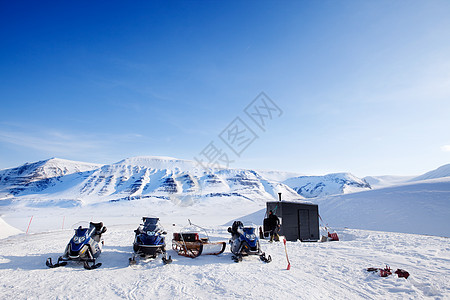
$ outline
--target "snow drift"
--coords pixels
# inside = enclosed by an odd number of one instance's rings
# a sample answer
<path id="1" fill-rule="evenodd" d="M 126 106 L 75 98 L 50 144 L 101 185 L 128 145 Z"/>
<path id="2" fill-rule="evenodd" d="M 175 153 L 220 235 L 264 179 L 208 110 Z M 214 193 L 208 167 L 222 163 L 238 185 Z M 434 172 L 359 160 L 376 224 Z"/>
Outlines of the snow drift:
<path id="1" fill-rule="evenodd" d="M 8 224 L 1 218 L 0 219 L 0 239 L 6 238 L 23 232 L 13 227 Z"/>
<path id="2" fill-rule="evenodd" d="M 450 237 L 450 178 L 445 178 L 423 181 L 351 194 L 337 195 L 316 199 L 312 202 L 318 203 L 320 213 L 329 224 L 339 227 L 357 228 L 374 230 L 424 234 Z"/>
<path id="3" fill-rule="evenodd" d="M 410 180 L 412 181 L 417 181 L 431 179 L 441 178 L 446 177 L 450 177 L 450 164 L 446 164 L 436 169 L 419 176 L 418 176 L 414 178 Z"/>

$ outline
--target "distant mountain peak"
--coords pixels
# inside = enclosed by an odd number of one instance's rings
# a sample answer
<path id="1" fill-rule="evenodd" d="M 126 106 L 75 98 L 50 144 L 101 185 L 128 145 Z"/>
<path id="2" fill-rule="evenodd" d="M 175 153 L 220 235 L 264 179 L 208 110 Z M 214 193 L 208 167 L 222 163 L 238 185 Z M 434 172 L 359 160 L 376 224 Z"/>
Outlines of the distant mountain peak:
<path id="1" fill-rule="evenodd" d="M 294 191 L 287 186 L 279 182 L 266 179 L 255 171 L 244 169 L 203 169 L 196 161 L 157 156 L 138 156 L 125 159 L 113 164 L 103 165 L 87 164 L 85 172 L 78 170 L 85 164 L 58 159 L 51 159 L 39 162 L 34 165 L 25 165 L 15 169 L 8 170 L 7 174 L 0 174 L 0 192 L 20 198 L 32 194 L 34 199 L 42 197 L 42 201 L 49 201 L 54 194 L 59 199 L 76 199 L 75 203 L 89 203 L 109 201 L 127 200 L 153 197 L 182 202 L 186 199 L 198 199 L 193 202 L 212 197 L 217 198 L 241 198 L 246 201 L 261 202 L 275 200 L 278 192 L 282 192 L 286 200 L 302 198 Z M 26 171 L 18 175 L 18 168 L 22 168 Z"/>
<path id="2" fill-rule="evenodd" d="M 198 171 L 203 168 L 196 162 L 191 160 L 179 159 L 171 157 L 161 156 L 138 156 L 134 157 L 130 157 L 122 160 L 112 165 L 125 165 L 143 167 L 143 168 L 158 169 L 162 170 L 163 169 L 174 171 L 184 172 L 191 171 Z"/>
<path id="3" fill-rule="evenodd" d="M 312 198 L 337 194 L 349 193 L 371 189 L 371 185 L 364 180 L 357 177 L 350 173 L 332 173 L 321 176 L 300 176 L 288 179 L 282 182 L 295 190 L 300 195 L 306 198 Z"/>
<path id="4" fill-rule="evenodd" d="M 114 164 L 122 164 L 141 165 L 145 165 L 152 164 L 156 162 L 161 162 L 172 163 L 179 162 L 195 164 L 195 162 L 191 160 L 179 159 L 171 157 L 165 156 L 133 156 L 135 157 L 130 157 L 122 160 Z"/>

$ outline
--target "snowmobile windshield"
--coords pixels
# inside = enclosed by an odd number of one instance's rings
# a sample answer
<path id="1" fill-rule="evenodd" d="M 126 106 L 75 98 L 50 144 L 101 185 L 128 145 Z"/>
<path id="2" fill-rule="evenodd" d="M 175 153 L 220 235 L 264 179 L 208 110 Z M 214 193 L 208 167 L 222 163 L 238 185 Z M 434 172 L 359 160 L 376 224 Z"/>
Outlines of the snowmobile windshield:
<path id="1" fill-rule="evenodd" d="M 79 229 L 80 227 L 82 228 L 89 229 L 90 227 L 90 226 L 89 222 L 85 221 L 81 221 L 79 222 L 78 222 L 72 225 L 72 228 L 75 230 Z"/>
<path id="2" fill-rule="evenodd" d="M 158 225 L 160 224 L 152 224 L 148 225 L 144 225 L 143 230 L 143 231 L 150 232 L 157 232 L 162 231 L 160 226 Z"/>
<path id="3" fill-rule="evenodd" d="M 143 223 L 144 227 L 151 226 L 151 225 L 155 225 L 159 224 L 159 218 L 143 218 Z"/>
<path id="4" fill-rule="evenodd" d="M 144 222 L 143 226 L 143 230 L 149 232 L 156 232 L 163 231 L 163 230 L 159 222 L 159 218 L 144 218 L 143 220 Z"/>
<path id="5" fill-rule="evenodd" d="M 255 232 L 255 228 L 251 227 L 244 227 L 243 230 L 245 234 L 254 234 Z"/>
<path id="6" fill-rule="evenodd" d="M 72 225 L 73 230 L 74 228 L 75 233 L 73 237 L 73 241 L 78 244 L 79 243 L 83 242 L 87 239 L 89 238 L 90 232 L 90 227 L 89 222 L 83 221 L 82 221 Z"/>
<path id="7" fill-rule="evenodd" d="M 251 227 L 244 227 L 243 229 L 245 237 L 249 240 L 252 241 L 256 239 L 257 238 L 255 232 L 255 228 Z"/>
<path id="8" fill-rule="evenodd" d="M 79 244 L 89 239 L 89 237 L 88 228 L 83 228 L 80 226 L 79 228 L 75 229 L 75 234 L 72 239 L 75 244 Z"/>

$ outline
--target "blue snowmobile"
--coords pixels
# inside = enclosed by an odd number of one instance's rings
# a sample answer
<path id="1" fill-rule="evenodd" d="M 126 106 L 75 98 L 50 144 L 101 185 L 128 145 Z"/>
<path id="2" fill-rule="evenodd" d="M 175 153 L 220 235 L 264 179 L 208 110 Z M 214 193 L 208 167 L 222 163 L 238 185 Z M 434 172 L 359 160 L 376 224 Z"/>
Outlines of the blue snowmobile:
<path id="1" fill-rule="evenodd" d="M 67 262 L 74 261 L 83 262 L 84 268 L 89 270 L 98 268 L 103 264 L 99 263 L 95 263 L 96 258 L 100 255 L 104 242 L 101 236 L 107 229 L 104 227 L 102 222 L 96 223 L 90 222 L 88 226 L 86 222 L 82 222 L 75 224 L 75 233 L 66 247 L 64 254 L 58 258 L 57 264 L 53 264 L 51 258 L 47 258 L 46 265 L 51 268 L 54 268 L 67 265 Z M 78 224 L 83 223 L 82 226 Z M 93 263 L 90 266 L 89 263 Z"/>
<path id="2" fill-rule="evenodd" d="M 245 227 L 241 221 L 234 221 L 231 227 L 228 228 L 228 232 L 230 232 L 232 236 L 230 240 L 230 246 L 232 254 L 233 254 L 232 259 L 236 262 L 242 261 L 242 256 L 253 255 L 258 255 L 262 261 L 268 263 L 272 261 L 270 254 L 266 257 L 264 252 L 261 251 L 259 240 L 255 232 L 255 227 Z"/>
<path id="3" fill-rule="evenodd" d="M 157 254 L 162 254 L 162 260 L 164 264 L 168 264 L 172 262 L 171 256 L 168 256 L 166 250 L 165 237 L 164 237 L 167 233 L 163 228 L 159 222 L 159 218 L 151 217 L 142 217 L 143 222 L 135 231 L 135 239 L 133 244 L 133 248 L 134 252 L 132 256 L 129 260 L 130 265 L 133 265 L 137 263 L 136 258 L 140 257 L 146 259 L 154 259 L 159 255 Z"/>

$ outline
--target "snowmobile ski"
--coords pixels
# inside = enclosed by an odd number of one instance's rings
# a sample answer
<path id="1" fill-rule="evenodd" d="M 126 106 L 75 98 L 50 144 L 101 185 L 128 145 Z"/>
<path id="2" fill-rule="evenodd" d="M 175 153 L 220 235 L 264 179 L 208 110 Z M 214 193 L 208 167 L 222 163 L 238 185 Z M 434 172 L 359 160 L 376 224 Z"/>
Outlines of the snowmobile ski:
<path id="1" fill-rule="evenodd" d="M 265 253 L 263 253 L 260 255 L 260 259 L 264 262 L 266 263 L 270 263 L 272 260 L 271 256 L 269 254 L 266 258 Z"/>
<path id="2" fill-rule="evenodd" d="M 242 255 L 236 255 L 238 256 L 233 255 L 232 258 L 234 261 L 235 262 L 237 263 L 242 261 L 243 260 Z"/>
<path id="3" fill-rule="evenodd" d="M 55 268 L 67 265 L 67 262 L 60 262 L 59 258 L 58 260 L 59 261 L 55 264 L 52 263 L 52 259 L 50 258 L 48 258 L 46 262 L 46 265 L 50 268 Z"/>
<path id="4" fill-rule="evenodd" d="M 87 261 L 86 262 L 85 260 L 83 265 L 85 269 L 89 270 L 93 270 L 99 268 L 102 264 L 103 263 L 99 263 L 95 264 L 95 262 L 91 265 L 89 265 Z"/>

